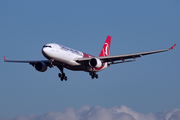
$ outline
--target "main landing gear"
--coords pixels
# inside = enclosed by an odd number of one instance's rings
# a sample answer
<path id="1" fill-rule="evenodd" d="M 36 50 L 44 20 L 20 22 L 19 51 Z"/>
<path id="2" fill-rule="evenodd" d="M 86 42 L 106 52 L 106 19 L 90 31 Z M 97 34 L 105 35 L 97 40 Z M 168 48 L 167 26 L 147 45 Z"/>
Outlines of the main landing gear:
<path id="1" fill-rule="evenodd" d="M 96 78 L 97 80 L 98 78 L 98 74 L 95 73 L 97 72 L 91 72 L 89 73 L 92 79 Z"/>
<path id="2" fill-rule="evenodd" d="M 65 73 L 63 71 L 63 67 L 61 66 L 57 66 L 61 72 L 61 73 L 58 74 L 59 77 L 62 82 L 64 80 L 67 81 L 67 76 L 65 76 Z"/>
<path id="3" fill-rule="evenodd" d="M 63 80 L 67 81 L 67 76 L 65 76 L 65 73 L 61 73 L 63 74 L 59 73 L 58 75 L 62 82 Z"/>

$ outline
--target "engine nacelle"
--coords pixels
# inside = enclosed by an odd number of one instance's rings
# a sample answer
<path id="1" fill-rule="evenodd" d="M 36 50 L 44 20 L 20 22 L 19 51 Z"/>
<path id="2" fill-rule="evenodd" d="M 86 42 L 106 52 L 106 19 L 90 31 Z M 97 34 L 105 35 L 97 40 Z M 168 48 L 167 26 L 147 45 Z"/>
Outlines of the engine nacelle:
<path id="1" fill-rule="evenodd" d="M 100 61 L 98 58 L 93 58 L 89 61 L 89 65 L 94 68 L 100 68 L 102 65 L 101 59 Z"/>
<path id="2" fill-rule="evenodd" d="M 47 65 L 43 62 L 37 62 L 34 67 L 35 67 L 36 70 L 40 72 L 45 72 L 47 69 Z"/>

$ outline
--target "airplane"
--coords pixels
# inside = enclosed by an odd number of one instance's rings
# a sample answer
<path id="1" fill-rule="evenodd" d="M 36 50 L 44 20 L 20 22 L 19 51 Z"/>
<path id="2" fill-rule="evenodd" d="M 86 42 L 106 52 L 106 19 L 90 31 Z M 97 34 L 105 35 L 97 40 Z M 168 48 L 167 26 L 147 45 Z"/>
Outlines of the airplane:
<path id="1" fill-rule="evenodd" d="M 8 61 L 4 55 L 4 61 L 7 62 L 27 63 L 28 63 L 34 67 L 37 71 L 41 72 L 45 72 L 47 69 L 47 67 L 53 68 L 51 67 L 55 66 L 59 69 L 61 73 L 57 74 L 62 82 L 64 80 L 67 81 L 67 77 L 64 72 L 64 68 L 75 71 L 83 71 L 88 72 L 92 79 L 96 78 L 97 80 L 98 76 L 97 72 L 101 71 L 110 66 L 113 64 L 124 63 L 129 62 L 136 61 L 136 58 L 138 58 L 142 56 L 171 50 L 172 49 L 177 45 L 175 43 L 171 48 L 147 52 L 137 53 L 131 54 L 119 55 L 109 56 L 109 53 L 111 41 L 111 36 L 107 36 L 107 38 L 101 51 L 100 55 L 97 57 L 79 51 L 65 46 L 54 43 L 50 43 L 46 44 L 42 47 L 42 53 L 47 60 L 26 61 L 9 60 Z"/>

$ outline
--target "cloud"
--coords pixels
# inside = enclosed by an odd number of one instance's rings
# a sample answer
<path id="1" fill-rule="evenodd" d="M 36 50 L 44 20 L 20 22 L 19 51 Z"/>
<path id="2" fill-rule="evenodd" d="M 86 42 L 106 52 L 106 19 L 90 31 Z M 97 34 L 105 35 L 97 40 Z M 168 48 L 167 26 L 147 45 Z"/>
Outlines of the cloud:
<path id="1" fill-rule="evenodd" d="M 124 105 L 117 107 L 117 106 L 109 108 L 105 108 L 100 106 L 91 107 L 87 105 L 85 105 L 76 110 L 75 110 L 71 107 L 66 108 L 64 113 L 57 111 L 58 112 L 51 111 L 44 114 L 43 115 L 31 114 L 27 116 L 17 116 L 11 119 L 5 118 L 0 118 L 0 120 L 180 120 L 180 109 L 165 110 L 162 112 L 160 112 L 155 115 L 152 113 L 147 114 L 139 113 L 129 108 Z"/>

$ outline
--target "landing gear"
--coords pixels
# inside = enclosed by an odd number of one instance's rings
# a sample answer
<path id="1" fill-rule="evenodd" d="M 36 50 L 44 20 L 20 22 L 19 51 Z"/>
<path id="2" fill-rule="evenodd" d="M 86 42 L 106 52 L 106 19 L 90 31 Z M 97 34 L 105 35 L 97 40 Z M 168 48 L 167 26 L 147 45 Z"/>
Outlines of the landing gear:
<path id="1" fill-rule="evenodd" d="M 67 81 L 67 76 L 65 76 L 65 73 L 63 71 L 63 67 L 61 66 L 56 66 L 60 69 L 61 73 L 58 74 L 59 77 L 62 82 L 64 80 Z"/>
<path id="2" fill-rule="evenodd" d="M 49 62 L 50 60 L 50 66 L 49 67 L 51 68 L 55 66 L 53 64 L 54 60 L 55 59 L 50 59 Z"/>
<path id="3" fill-rule="evenodd" d="M 88 74 L 90 74 L 92 79 L 96 78 L 97 80 L 98 78 L 98 74 L 95 73 L 97 72 L 91 72 Z"/>
<path id="4" fill-rule="evenodd" d="M 62 82 L 63 80 L 67 81 L 67 76 L 65 76 L 65 73 L 61 73 L 63 74 L 59 73 L 58 75 Z"/>

